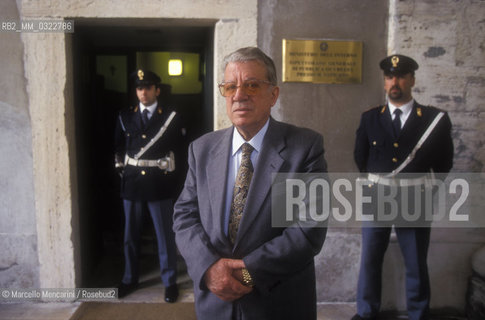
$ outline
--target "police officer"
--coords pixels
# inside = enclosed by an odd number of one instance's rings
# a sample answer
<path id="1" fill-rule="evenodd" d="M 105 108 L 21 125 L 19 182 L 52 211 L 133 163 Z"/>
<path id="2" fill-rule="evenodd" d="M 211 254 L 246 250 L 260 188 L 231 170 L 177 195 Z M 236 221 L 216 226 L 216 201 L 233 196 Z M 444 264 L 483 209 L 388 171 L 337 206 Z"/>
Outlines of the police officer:
<path id="1" fill-rule="evenodd" d="M 451 135 L 451 123 L 447 113 L 436 108 L 419 104 L 412 98 L 412 89 L 415 83 L 415 72 L 418 68 L 416 61 L 404 55 L 395 54 L 382 60 L 380 66 L 384 73 L 384 88 L 387 95 L 387 104 L 368 110 L 362 114 L 360 124 L 356 134 L 354 157 L 359 170 L 365 174 L 370 182 L 368 190 L 375 190 L 383 186 L 387 188 L 395 183 L 400 193 L 405 186 L 411 186 L 425 190 L 426 176 L 431 171 L 445 175 L 452 168 L 453 156 L 453 145 Z M 406 292 L 408 317 L 413 320 L 429 318 L 430 285 L 426 260 L 430 237 L 429 224 L 405 226 L 394 223 L 394 228 L 405 263 L 406 273 Z M 376 319 L 380 308 L 382 267 L 384 255 L 388 245 L 392 226 L 363 225 L 362 232 L 362 252 L 357 294 L 357 313 L 351 320 L 366 319 Z M 364 214 L 375 214 L 376 206 L 364 207 Z M 422 145 L 418 148 L 418 141 L 425 136 Z M 399 217 L 405 211 L 399 206 Z M 406 177 L 397 179 L 397 175 Z"/>
<path id="2" fill-rule="evenodd" d="M 142 229 L 143 213 L 148 210 L 152 219 L 156 234 L 161 275 L 162 281 L 165 287 L 165 302 L 175 302 L 178 296 L 178 288 L 176 282 L 176 246 L 172 229 L 173 219 L 173 201 L 179 189 L 179 180 L 176 174 L 183 169 L 184 157 L 181 150 L 184 138 L 184 133 L 178 114 L 166 106 L 162 106 L 158 101 L 160 93 L 160 77 L 151 71 L 139 69 L 132 76 L 140 104 L 120 112 L 117 123 L 115 135 L 115 167 L 119 170 L 121 177 L 121 193 L 125 216 L 124 243 L 125 268 L 123 278 L 118 290 L 119 297 L 123 297 L 136 289 L 139 279 L 138 260 L 140 252 L 140 237 Z"/>

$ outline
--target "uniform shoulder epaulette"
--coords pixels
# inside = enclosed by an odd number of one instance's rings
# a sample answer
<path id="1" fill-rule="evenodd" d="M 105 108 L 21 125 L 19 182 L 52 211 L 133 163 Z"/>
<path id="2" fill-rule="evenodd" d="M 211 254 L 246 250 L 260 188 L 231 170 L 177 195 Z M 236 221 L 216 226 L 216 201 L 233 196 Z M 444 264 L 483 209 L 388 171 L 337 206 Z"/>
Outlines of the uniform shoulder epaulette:
<path id="1" fill-rule="evenodd" d="M 374 106 L 369 108 L 364 111 L 364 112 L 368 112 L 374 110 L 378 110 L 382 108 L 384 108 L 385 111 L 386 106 L 384 105 L 377 105 L 379 106 Z"/>
<path id="2" fill-rule="evenodd" d="M 428 112 L 437 113 L 442 112 L 446 112 L 446 111 L 442 109 L 431 105 L 426 105 L 428 106 L 423 106 L 423 110 Z"/>
<path id="3" fill-rule="evenodd" d="M 416 109 L 416 113 L 418 117 L 422 117 L 422 108 L 421 107 L 417 107 Z"/>
<path id="4" fill-rule="evenodd" d="M 430 105 L 424 107 L 430 110 L 432 110 L 443 111 L 443 110 L 437 107 Z"/>
<path id="5" fill-rule="evenodd" d="M 437 114 L 441 112 L 445 112 L 446 114 L 446 111 L 440 108 L 430 105 L 424 106 L 426 105 L 419 105 L 416 109 L 416 113 L 418 117 L 422 117 L 424 112 L 427 116 L 428 114 L 430 115 Z"/>
<path id="6" fill-rule="evenodd" d="M 127 107 L 123 107 L 119 112 L 119 117 L 125 119 L 132 116 L 138 110 L 138 106 L 125 106 Z"/>

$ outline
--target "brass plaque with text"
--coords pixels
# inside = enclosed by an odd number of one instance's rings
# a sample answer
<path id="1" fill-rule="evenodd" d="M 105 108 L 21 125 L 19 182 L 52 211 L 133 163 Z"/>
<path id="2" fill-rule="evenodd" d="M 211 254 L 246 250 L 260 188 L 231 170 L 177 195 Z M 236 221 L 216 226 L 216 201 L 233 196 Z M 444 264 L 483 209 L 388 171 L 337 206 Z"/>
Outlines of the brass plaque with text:
<path id="1" fill-rule="evenodd" d="M 361 41 L 310 40 L 293 40 L 283 39 L 283 82 L 303 82 L 333 84 L 354 84 L 362 82 L 362 49 L 363 45 Z"/>

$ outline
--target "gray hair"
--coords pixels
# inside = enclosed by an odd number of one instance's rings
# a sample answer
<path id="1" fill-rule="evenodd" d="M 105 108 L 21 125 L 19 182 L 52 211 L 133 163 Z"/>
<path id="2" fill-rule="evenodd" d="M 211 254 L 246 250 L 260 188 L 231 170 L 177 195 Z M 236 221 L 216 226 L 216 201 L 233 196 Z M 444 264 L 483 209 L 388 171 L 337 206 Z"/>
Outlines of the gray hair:
<path id="1" fill-rule="evenodd" d="M 241 48 L 231 53 L 224 58 L 224 63 L 223 67 L 225 71 L 228 64 L 232 62 L 238 62 L 257 61 L 261 62 L 266 69 L 267 79 L 272 85 L 277 86 L 277 77 L 275 65 L 272 59 L 263 52 L 263 51 L 256 47 L 244 47 L 246 48 Z"/>

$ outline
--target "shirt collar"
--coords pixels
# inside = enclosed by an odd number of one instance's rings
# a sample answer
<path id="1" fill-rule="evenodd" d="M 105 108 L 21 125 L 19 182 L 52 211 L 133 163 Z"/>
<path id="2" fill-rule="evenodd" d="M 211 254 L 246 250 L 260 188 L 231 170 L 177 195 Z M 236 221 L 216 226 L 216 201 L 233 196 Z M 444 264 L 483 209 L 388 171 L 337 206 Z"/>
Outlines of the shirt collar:
<path id="1" fill-rule="evenodd" d="M 158 103 L 156 100 L 153 104 L 146 106 L 142 103 L 141 102 L 139 103 L 140 109 L 141 113 L 142 112 L 146 109 L 148 109 L 150 114 L 153 114 L 158 104 Z"/>
<path id="2" fill-rule="evenodd" d="M 260 152 L 264 137 L 269 125 L 269 118 L 265 124 L 255 136 L 249 141 L 245 141 L 244 139 L 237 130 L 234 126 L 234 130 L 232 142 L 232 156 L 234 156 L 245 142 L 249 143 L 258 153 Z"/>
<path id="3" fill-rule="evenodd" d="M 414 99 L 411 99 L 410 101 L 403 105 L 398 108 L 402 111 L 402 113 L 401 117 L 407 118 L 407 116 L 411 113 L 413 105 L 414 105 Z M 388 102 L 389 110 L 391 114 L 392 115 L 397 107 L 390 102 Z"/>

